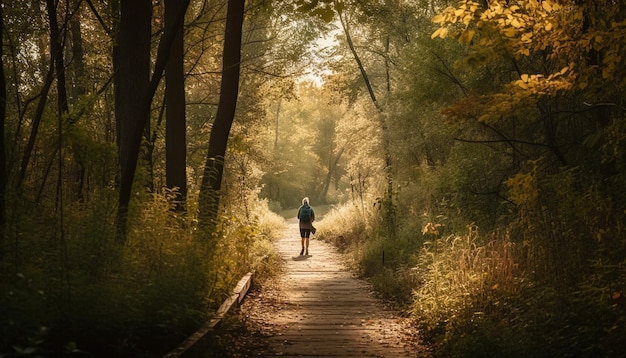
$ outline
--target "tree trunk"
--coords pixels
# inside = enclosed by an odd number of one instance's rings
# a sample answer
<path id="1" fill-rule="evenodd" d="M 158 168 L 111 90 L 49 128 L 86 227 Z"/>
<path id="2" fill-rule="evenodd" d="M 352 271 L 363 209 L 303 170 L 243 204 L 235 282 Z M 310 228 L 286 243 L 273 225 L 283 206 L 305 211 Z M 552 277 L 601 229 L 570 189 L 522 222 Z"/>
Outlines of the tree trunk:
<path id="1" fill-rule="evenodd" d="M 58 24 L 55 0 L 46 0 L 49 20 L 51 54 L 57 80 L 57 109 L 59 114 L 68 113 L 69 111 L 67 96 L 65 70 L 64 55 L 62 45 L 63 40 L 60 33 Z"/>
<path id="2" fill-rule="evenodd" d="M 331 185 L 333 176 L 334 176 L 337 169 L 338 164 L 346 148 L 342 146 L 335 156 L 331 152 L 328 165 L 328 171 L 326 176 L 320 193 L 318 198 L 319 202 L 326 202 L 326 198 Z"/>
<path id="3" fill-rule="evenodd" d="M 59 217 L 62 225 L 63 215 L 63 157 L 63 121 L 69 112 L 69 108 L 67 94 L 65 64 L 63 49 L 63 44 L 64 40 L 59 29 L 56 8 L 58 4 L 55 0 L 46 0 L 49 21 L 50 33 L 50 43 L 52 58 L 56 74 L 57 103 L 58 141 L 58 146 L 57 150 L 58 158 L 57 186 L 56 195 L 56 205 L 60 213 Z M 43 181 L 47 180 L 44 176 Z"/>
<path id="4" fill-rule="evenodd" d="M 73 79 L 71 87 L 71 99 L 75 102 L 86 93 L 86 74 L 84 56 L 84 49 L 82 35 L 81 25 L 80 2 L 83 0 L 72 0 L 72 6 L 77 10 L 70 20 L 69 28 L 71 36 L 71 53 L 72 55 L 71 64 Z"/>
<path id="5" fill-rule="evenodd" d="M 177 26 L 177 17 L 183 5 L 179 0 L 165 0 L 165 31 L 175 34 L 166 67 L 165 77 L 166 81 L 165 95 L 166 109 L 166 131 L 165 135 L 166 147 L 166 184 L 169 189 L 179 188 L 176 194 L 176 210 L 184 211 L 187 191 L 186 162 L 186 128 L 185 105 L 184 58 L 184 51 L 183 26 Z"/>
<path id="6" fill-rule="evenodd" d="M 128 210 L 142 136 L 150 118 L 150 111 L 152 100 L 163 74 L 174 38 L 174 33 L 165 31 L 160 40 L 152 78 L 149 78 L 151 5 L 150 0 L 121 0 L 121 16 L 118 34 L 117 62 L 118 66 L 116 85 L 120 88 L 116 93 L 116 113 L 118 117 L 120 158 L 120 188 L 116 221 L 118 242 L 124 243 L 127 231 Z M 183 26 L 185 13 L 190 0 L 180 0 L 182 3 L 177 14 L 175 28 Z M 139 70 L 143 71 L 140 75 L 136 74 Z M 141 62 L 137 57 L 141 57 Z M 141 67 L 138 62 L 142 63 Z"/>
<path id="7" fill-rule="evenodd" d="M 79 103 L 80 98 L 86 94 L 86 74 L 84 56 L 84 49 L 82 37 L 81 23 L 80 6 L 82 0 L 72 0 L 72 6 L 77 12 L 71 17 L 69 26 L 71 38 L 71 56 L 70 65 L 71 63 L 70 99 L 71 103 Z M 86 170 L 84 163 L 84 155 L 79 147 L 74 146 L 73 150 L 75 161 L 72 168 L 72 190 L 75 198 L 81 201 L 83 200 L 83 193 L 85 180 Z"/>
<path id="8" fill-rule="evenodd" d="M 224 162 L 230 130 L 234 119 L 239 87 L 241 49 L 243 20 L 244 16 L 245 0 L 229 0 L 228 5 L 225 30 L 220 98 L 215 120 L 211 132 L 207 156 L 200 190 L 199 205 L 199 224 L 202 234 L 209 235 L 213 233 L 218 215 L 220 194 L 224 167 Z"/>
<path id="9" fill-rule="evenodd" d="M 150 50 L 152 5 L 150 0 L 122 0 L 120 4 L 120 14 L 119 31 L 117 37 L 118 51 L 117 61 L 118 67 L 115 74 L 118 78 L 116 82 L 118 86 L 116 96 L 119 152 L 120 172 L 118 211 L 117 216 L 117 241 L 124 242 L 127 229 L 128 209 L 141 141 L 141 131 L 136 135 L 136 127 L 140 124 L 142 129 L 149 120 L 149 111 L 144 111 L 142 106 L 147 100 L 150 76 Z"/>
<path id="10" fill-rule="evenodd" d="M 0 46 L 0 261 L 2 261 L 3 253 L 4 227 L 6 223 L 6 196 L 7 178 L 5 138 L 6 105 L 7 101 L 6 80 L 4 70 L 4 46 Z M 0 0 L 0 39 L 4 39 L 4 17 L 2 0 Z"/>
<path id="11" fill-rule="evenodd" d="M 25 148 L 20 167 L 20 171 L 16 183 L 16 188 L 19 189 L 25 179 L 27 170 L 38 133 L 39 129 L 44 113 L 49 91 L 54 79 L 53 61 L 51 58 L 50 63 L 50 67 L 46 75 L 37 106 L 36 111 L 32 120 L 31 129 L 28 141 Z"/>

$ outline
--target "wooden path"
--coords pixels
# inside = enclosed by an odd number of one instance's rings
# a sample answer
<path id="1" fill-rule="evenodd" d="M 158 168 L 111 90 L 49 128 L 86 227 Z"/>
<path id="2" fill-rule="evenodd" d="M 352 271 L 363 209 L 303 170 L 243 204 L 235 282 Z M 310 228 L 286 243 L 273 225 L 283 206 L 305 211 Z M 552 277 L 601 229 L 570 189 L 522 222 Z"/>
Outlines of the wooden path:
<path id="1" fill-rule="evenodd" d="M 252 309 L 267 312 L 261 318 L 264 322 L 267 342 L 269 346 L 268 352 L 259 353 L 260 356 L 305 357 L 426 357 L 430 356 L 423 347 L 419 347 L 415 337 L 409 334 L 411 330 L 406 319 L 384 306 L 382 302 L 374 297 L 370 287 L 366 282 L 356 278 L 347 270 L 340 255 L 330 245 L 312 238 L 308 256 L 300 256 L 300 240 L 296 221 L 292 220 L 280 241 L 276 243 L 277 248 L 286 262 L 286 269 L 275 288 L 272 299 L 256 300 Z M 265 302 L 266 306 L 271 301 L 272 307 L 257 307 Z M 259 295 L 273 295 L 262 291 Z"/>

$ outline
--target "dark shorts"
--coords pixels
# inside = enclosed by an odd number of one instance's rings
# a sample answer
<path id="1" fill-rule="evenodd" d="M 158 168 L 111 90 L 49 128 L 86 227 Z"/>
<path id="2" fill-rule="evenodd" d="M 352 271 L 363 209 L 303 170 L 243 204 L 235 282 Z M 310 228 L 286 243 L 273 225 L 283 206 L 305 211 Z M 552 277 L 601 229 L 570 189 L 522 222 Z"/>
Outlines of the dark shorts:
<path id="1" fill-rule="evenodd" d="M 311 233 L 311 229 L 300 229 L 300 234 L 301 238 L 309 238 Z"/>

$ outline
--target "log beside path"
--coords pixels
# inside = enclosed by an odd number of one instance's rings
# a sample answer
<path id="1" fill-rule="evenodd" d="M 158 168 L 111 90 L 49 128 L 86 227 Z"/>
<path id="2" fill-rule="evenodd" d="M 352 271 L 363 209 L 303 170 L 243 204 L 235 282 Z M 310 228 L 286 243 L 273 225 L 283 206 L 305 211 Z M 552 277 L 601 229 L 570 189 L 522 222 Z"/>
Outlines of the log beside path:
<path id="1" fill-rule="evenodd" d="M 276 246 L 285 263 L 285 270 L 269 293 L 264 290 L 244 304 L 248 317 L 263 323 L 267 352 L 258 352 L 259 356 L 306 357 L 426 357 L 430 356 L 424 347 L 420 346 L 413 329 L 409 325 L 409 320 L 388 307 L 375 297 L 369 285 L 349 272 L 342 258 L 331 245 L 312 238 L 309 249 L 309 255 L 299 255 L 301 246 L 296 220 L 290 220 L 282 238 L 276 242 Z"/>

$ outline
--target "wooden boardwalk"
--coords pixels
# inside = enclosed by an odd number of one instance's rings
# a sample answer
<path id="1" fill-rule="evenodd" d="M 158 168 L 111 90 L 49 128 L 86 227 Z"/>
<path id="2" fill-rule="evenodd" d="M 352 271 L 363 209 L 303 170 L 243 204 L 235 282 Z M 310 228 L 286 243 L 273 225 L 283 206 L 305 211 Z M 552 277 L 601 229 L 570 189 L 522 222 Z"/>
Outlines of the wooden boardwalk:
<path id="1" fill-rule="evenodd" d="M 411 330 L 406 319 L 384 306 L 382 302 L 373 296 L 371 288 L 366 282 L 354 277 L 346 268 L 341 257 L 330 245 L 312 238 L 308 256 L 300 256 L 300 242 L 296 221 L 291 221 L 282 238 L 275 243 L 286 263 L 286 269 L 276 286 L 271 300 L 257 300 L 254 308 L 266 312 L 262 318 L 267 332 L 264 336 L 268 341 L 269 351 L 258 354 L 262 356 L 303 357 L 426 357 L 430 356 L 416 341 L 415 336 L 410 334 Z M 272 307 L 257 307 L 263 303 L 271 302 Z"/>

